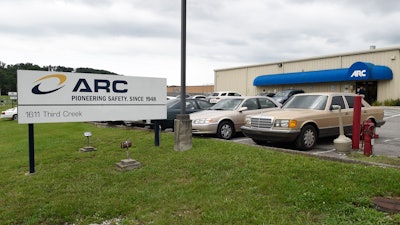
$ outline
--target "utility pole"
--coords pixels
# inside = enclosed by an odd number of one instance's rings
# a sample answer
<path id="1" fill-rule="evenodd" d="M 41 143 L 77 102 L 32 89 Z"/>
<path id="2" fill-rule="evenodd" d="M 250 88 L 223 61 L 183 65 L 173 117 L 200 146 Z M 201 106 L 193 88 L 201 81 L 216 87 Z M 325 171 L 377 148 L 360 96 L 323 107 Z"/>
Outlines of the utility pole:
<path id="1" fill-rule="evenodd" d="M 175 136 L 174 149 L 177 151 L 183 151 L 188 150 L 192 148 L 192 120 L 191 122 L 190 117 L 186 112 L 186 0 L 182 0 L 181 25 L 181 96 L 181 114 L 178 114 L 174 122 L 174 130 Z"/>
<path id="2" fill-rule="evenodd" d="M 181 100 L 181 114 L 186 114 L 186 0 L 182 0 L 181 13 L 181 94 L 180 92 Z"/>

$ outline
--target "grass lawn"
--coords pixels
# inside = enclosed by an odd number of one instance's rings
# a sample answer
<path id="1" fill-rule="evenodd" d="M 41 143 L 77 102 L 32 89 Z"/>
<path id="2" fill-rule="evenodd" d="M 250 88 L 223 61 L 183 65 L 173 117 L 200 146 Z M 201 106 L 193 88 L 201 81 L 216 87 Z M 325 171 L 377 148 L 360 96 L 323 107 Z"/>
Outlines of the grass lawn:
<path id="1" fill-rule="evenodd" d="M 29 170 L 28 143 L 28 125 L 19 125 L 16 121 L 0 120 L 0 224 L 80 224 L 101 223 L 108 220 L 110 224 L 360 224 L 400 224 L 400 216 L 396 214 L 388 214 L 377 211 L 371 202 L 371 198 L 377 196 L 395 197 L 400 196 L 400 170 L 329 161 L 273 151 L 262 148 L 215 140 L 193 137 L 193 149 L 183 152 L 174 151 L 174 137 L 172 133 L 162 133 L 160 147 L 154 146 L 154 134 L 147 130 L 131 130 L 114 127 L 102 127 L 87 123 L 71 123 L 35 124 L 35 151 L 36 173 L 32 175 L 25 175 Z M 120 149 L 120 143 L 128 139 L 134 141 L 130 156 L 142 164 L 141 168 L 123 172 L 117 170 L 115 164 L 126 157 L 125 150 Z M 85 131 L 91 131 L 93 135 L 90 140 L 92 145 L 98 149 L 94 152 L 80 152 L 79 148 L 86 146 Z"/>

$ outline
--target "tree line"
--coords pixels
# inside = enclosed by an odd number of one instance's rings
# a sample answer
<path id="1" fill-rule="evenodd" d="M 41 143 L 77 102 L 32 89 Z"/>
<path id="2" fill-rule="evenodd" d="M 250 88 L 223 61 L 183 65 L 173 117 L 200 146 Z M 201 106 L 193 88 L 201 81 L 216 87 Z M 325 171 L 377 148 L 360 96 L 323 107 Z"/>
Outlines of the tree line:
<path id="1" fill-rule="evenodd" d="M 13 65 L 8 65 L 5 63 L 0 61 L 0 91 L 1 89 L 0 95 L 6 95 L 10 92 L 17 92 L 17 70 L 34 70 L 43 71 L 66 72 L 86 73 L 107 74 L 111 74 L 116 75 L 118 74 L 109 71 L 90 68 L 77 68 L 75 69 L 71 67 L 57 66 L 45 66 L 41 67 L 37 65 L 30 63 L 21 63 Z"/>

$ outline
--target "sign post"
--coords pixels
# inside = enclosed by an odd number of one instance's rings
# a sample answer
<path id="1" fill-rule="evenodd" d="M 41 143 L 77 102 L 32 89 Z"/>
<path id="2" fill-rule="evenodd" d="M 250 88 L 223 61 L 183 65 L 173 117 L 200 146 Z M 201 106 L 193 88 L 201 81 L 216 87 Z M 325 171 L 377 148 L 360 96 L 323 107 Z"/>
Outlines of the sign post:
<path id="1" fill-rule="evenodd" d="M 34 125 L 32 124 L 28 124 L 28 128 L 29 144 L 29 174 L 34 174 L 35 172 L 35 167 L 34 150 Z"/>

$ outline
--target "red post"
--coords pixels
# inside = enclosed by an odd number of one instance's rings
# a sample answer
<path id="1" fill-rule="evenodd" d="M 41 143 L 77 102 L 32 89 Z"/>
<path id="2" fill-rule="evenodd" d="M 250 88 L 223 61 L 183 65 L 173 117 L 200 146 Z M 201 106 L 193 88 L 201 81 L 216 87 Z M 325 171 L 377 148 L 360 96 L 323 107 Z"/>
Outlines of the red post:
<path id="1" fill-rule="evenodd" d="M 352 135 L 352 148 L 353 150 L 357 150 L 359 149 L 360 141 L 360 134 L 361 114 L 361 104 L 362 96 L 357 95 L 357 96 L 354 97 L 354 103 L 353 116 Z"/>

